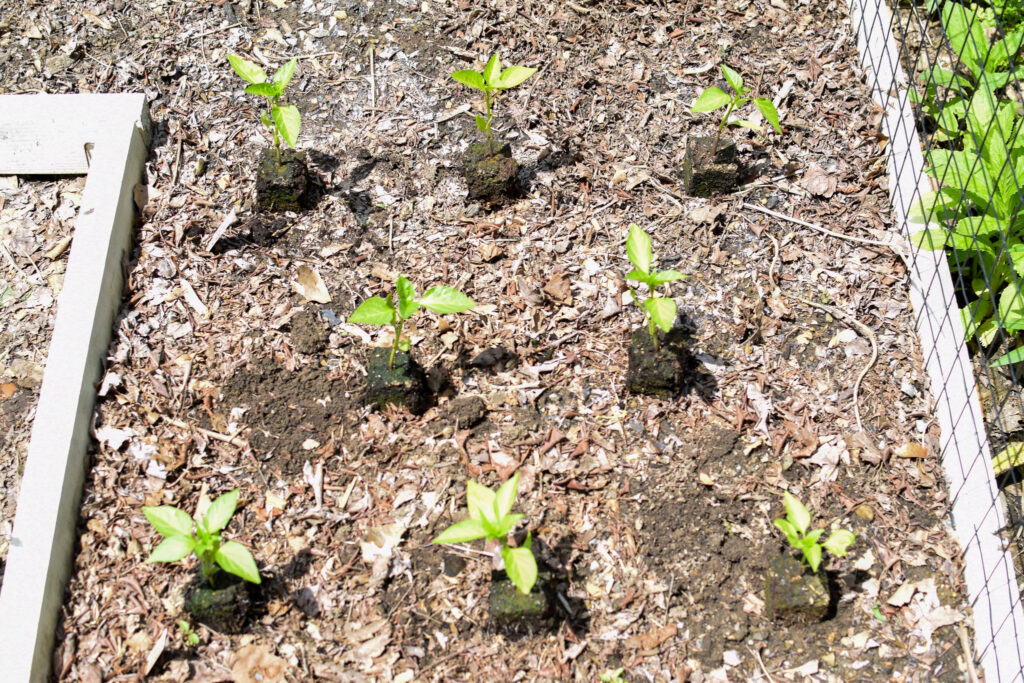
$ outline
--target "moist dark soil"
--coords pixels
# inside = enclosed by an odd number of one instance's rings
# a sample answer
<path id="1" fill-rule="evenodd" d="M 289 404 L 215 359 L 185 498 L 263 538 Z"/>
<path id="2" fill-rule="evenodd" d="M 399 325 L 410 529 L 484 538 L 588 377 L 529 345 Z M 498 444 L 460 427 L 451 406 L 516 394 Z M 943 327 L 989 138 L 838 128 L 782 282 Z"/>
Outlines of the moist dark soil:
<path id="1" fill-rule="evenodd" d="M 256 190 L 257 204 L 261 210 L 270 212 L 281 211 L 297 211 L 308 204 L 310 181 L 305 152 L 300 150 L 267 148 L 261 154 L 256 176 Z"/>
<path id="2" fill-rule="evenodd" d="M 731 193 L 736 189 L 740 174 L 735 142 L 725 139 L 720 140 L 716 149 L 716 139 L 713 135 L 687 139 L 686 154 L 683 167 L 683 183 L 687 193 L 696 197 L 713 197 Z"/>
<path id="3" fill-rule="evenodd" d="M 505 204 L 518 195 L 517 176 L 518 166 L 512 154 L 511 144 L 495 141 L 492 145 L 485 142 L 474 143 L 469 146 L 464 156 L 463 166 L 468 190 L 468 199 L 480 201 L 490 206 Z"/>

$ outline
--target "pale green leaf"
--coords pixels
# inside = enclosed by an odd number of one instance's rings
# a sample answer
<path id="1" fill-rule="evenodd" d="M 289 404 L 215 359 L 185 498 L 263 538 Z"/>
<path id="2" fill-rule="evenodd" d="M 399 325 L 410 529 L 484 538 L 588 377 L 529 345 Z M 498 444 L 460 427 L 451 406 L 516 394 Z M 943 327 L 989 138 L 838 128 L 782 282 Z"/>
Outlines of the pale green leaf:
<path id="1" fill-rule="evenodd" d="M 718 87 L 712 86 L 703 91 L 691 106 L 691 112 L 698 113 L 709 112 L 728 105 L 732 102 L 732 98 Z"/>
<path id="2" fill-rule="evenodd" d="M 726 80 L 736 93 L 742 95 L 744 91 L 743 88 L 743 80 L 741 75 L 731 68 L 723 64 L 721 67 L 722 72 Z"/>
<path id="3" fill-rule="evenodd" d="M 439 314 L 448 314 L 466 311 L 475 307 L 476 303 L 464 294 L 450 286 L 438 285 L 426 291 L 418 303 L 429 310 Z"/>
<path id="4" fill-rule="evenodd" d="M 942 249 L 946 246 L 950 239 L 950 234 L 948 230 L 941 228 L 918 231 L 911 236 L 911 242 L 915 247 L 932 251 Z"/>
<path id="5" fill-rule="evenodd" d="M 466 482 L 467 503 L 468 511 L 471 518 L 483 521 L 489 518 L 493 526 L 498 522 L 494 515 L 495 509 L 495 493 L 489 489 L 471 480 Z"/>
<path id="6" fill-rule="evenodd" d="M 257 565 L 251 553 L 245 546 L 233 541 L 222 544 L 213 558 L 222 569 L 251 583 L 260 584 L 261 580 Z"/>
<path id="7" fill-rule="evenodd" d="M 996 476 L 1001 476 L 1011 469 L 1024 465 L 1024 442 L 1016 441 L 1010 443 L 992 459 L 993 471 Z M 1004 364 L 1018 363 L 1024 360 L 1024 347 L 1018 347 L 998 360 L 1008 359 Z"/>
<path id="8" fill-rule="evenodd" d="M 301 117 L 297 108 L 294 105 L 274 106 L 271 111 L 271 116 L 279 132 L 289 146 L 294 148 L 301 128 Z"/>
<path id="9" fill-rule="evenodd" d="M 537 68 L 518 66 L 511 66 L 503 71 L 500 77 L 498 85 L 500 89 L 507 89 L 512 88 L 522 83 L 537 72 Z"/>
<path id="10" fill-rule="evenodd" d="M 521 513 L 512 513 L 501 517 L 495 530 L 494 537 L 497 538 L 504 539 L 509 532 L 526 516 Z"/>
<path id="11" fill-rule="evenodd" d="M 244 91 L 245 93 L 272 98 L 280 96 L 280 90 L 274 84 L 265 82 L 263 83 L 252 84 L 246 87 Z"/>
<path id="12" fill-rule="evenodd" d="M 211 503 L 204 518 L 204 523 L 208 532 L 215 533 L 225 528 L 236 510 L 239 494 L 239 490 L 235 489 L 220 496 Z"/>
<path id="13" fill-rule="evenodd" d="M 432 541 L 436 544 L 467 543 L 478 539 L 487 537 L 488 534 L 481 521 L 477 519 L 466 519 L 450 526 L 446 529 Z"/>
<path id="14" fill-rule="evenodd" d="M 817 572 L 821 562 L 822 554 L 822 546 L 815 544 L 804 549 L 804 556 L 812 572 Z"/>
<path id="15" fill-rule="evenodd" d="M 297 58 L 293 58 L 278 69 L 275 73 L 272 80 L 279 90 L 279 92 L 283 92 L 293 76 L 296 69 L 297 62 Z"/>
<path id="16" fill-rule="evenodd" d="M 500 56 L 496 52 L 489 60 L 484 68 L 483 75 L 484 82 L 489 86 L 494 87 L 498 87 L 499 85 L 501 70 Z"/>
<path id="17" fill-rule="evenodd" d="M 630 262 L 639 270 L 646 274 L 650 272 L 653 253 L 651 240 L 648 234 L 636 224 L 634 223 L 630 225 L 626 243 L 627 253 Z"/>
<path id="18" fill-rule="evenodd" d="M 824 549 L 834 556 L 846 556 L 848 549 L 855 541 L 855 537 L 853 533 L 845 529 L 839 529 L 832 533 L 823 544 Z"/>
<path id="19" fill-rule="evenodd" d="M 235 73 L 247 82 L 254 84 L 266 82 L 267 78 L 266 74 L 262 68 L 256 64 L 237 55 L 229 54 L 228 60 Z"/>
<path id="20" fill-rule="evenodd" d="M 784 519 L 780 518 L 774 520 L 775 526 L 781 530 L 786 536 L 789 543 L 794 547 L 799 547 L 800 535 L 790 522 Z"/>
<path id="21" fill-rule="evenodd" d="M 362 303 L 348 318 L 348 322 L 382 326 L 395 323 L 395 311 L 387 302 L 384 298 L 378 296 L 374 296 Z"/>
<path id="22" fill-rule="evenodd" d="M 741 120 L 731 120 L 727 123 L 730 125 L 752 130 L 759 133 L 762 131 L 762 126 L 747 119 L 743 119 Z"/>
<path id="23" fill-rule="evenodd" d="M 755 98 L 754 103 L 763 116 L 776 131 L 777 133 L 781 133 L 781 130 L 778 113 L 772 101 L 767 98 Z"/>
<path id="24" fill-rule="evenodd" d="M 514 548 L 504 547 L 501 552 L 505 567 L 506 574 L 516 587 L 524 594 L 529 594 L 537 580 L 538 571 L 536 561 L 532 551 L 524 547 Z"/>
<path id="25" fill-rule="evenodd" d="M 811 516 L 809 512 L 802 502 L 800 501 L 787 491 L 784 495 L 784 507 L 787 514 L 787 520 L 797 529 L 800 534 L 805 534 L 810 524 Z"/>
<path id="26" fill-rule="evenodd" d="M 486 133 L 490 127 L 487 120 L 483 115 L 477 114 L 476 117 L 476 123 L 478 130 Z"/>
<path id="27" fill-rule="evenodd" d="M 185 512 L 174 507 L 165 505 L 156 507 L 150 506 L 144 506 L 142 510 L 145 517 L 160 535 L 168 538 L 178 536 L 191 536 L 193 532 L 193 519 Z"/>
<path id="28" fill-rule="evenodd" d="M 665 332 L 669 332 L 675 323 L 677 312 L 677 306 L 674 300 L 669 298 L 655 297 L 651 297 L 644 301 L 643 305 L 648 314 L 657 326 Z"/>
<path id="29" fill-rule="evenodd" d="M 410 281 L 403 276 L 399 276 L 396 283 L 396 289 L 398 296 L 398 303 L 397 307 L 399 319 L 403 320 L 408 318 L 415 314 L 419 307 L 419 305 L 416 300 L 416 292 L 414 287 Z"/>
<path id="30" fill-rule="evenodd" d="M 517 489 L 520 477 L 518 470 L 514 475 L 503 483 L 496 492 L 496 510 L 499 517 L 504 517 L 510 513 L 517 494 Z"/>
<path id="31" fill-rule="evenodd" d="M 479 90 L 484 90 L 485 86 L 484 82 L 483 75 L 473 70 L 461 70 L 450 74 L 451 78 L 464 85 Z"/>
<path id="32" fill-rule="evenodd" d="M 157 545 L 147 559 L 145 563 L 168 562 L 175 562 L 182 559 L 192 552 L 195 545 L 194 539 L 186 536 L 172 536 L 167 538 Z"/>
<path id="33" fill-rule="evenodd" d="M 656 285 L 664 284 L 668 282 L 676 281 L 687 277 L 686 275 L 674 270 L 666 270 L 664 271 L 656 271 L 651 274 L 651 281 Z"/>

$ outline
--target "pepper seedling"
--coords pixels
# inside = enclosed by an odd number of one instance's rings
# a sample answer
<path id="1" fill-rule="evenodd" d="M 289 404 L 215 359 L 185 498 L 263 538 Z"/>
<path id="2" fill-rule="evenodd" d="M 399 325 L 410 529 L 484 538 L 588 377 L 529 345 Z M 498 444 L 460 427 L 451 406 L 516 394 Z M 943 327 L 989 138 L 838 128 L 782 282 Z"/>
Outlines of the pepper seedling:
<path id="1" fill-rule="evenodd" d="M 464 294 L 454 288 L 442 285 L 435 286 L 426 291 L 422 297 L 417 300 L 415 288 L 405 276 L 399 276 L 396 285 L 397 297 L 390 293 L 385 298 L 374 296 L 360 304 L 348 318 L 348 322 L 382 326 L 391 325 L 395 333 L 389 358 L 389 369 L 393 369 L 396 351 L 401 350 L 408 352 L 411 340 L 402 338 L 402 330 L 404 322 L 415 314 L 422 307 L 439 314 L 448 314 L 466 311 L 475 307 L 475 302 Z"/>
<path id="2" fill-rule="evenodd" d="M 515 65 L 502 69 L 499 55 L 495 53 L 487 63 L 482 73 L 471 69 L 461 70 L 450 74 L 451 78 L 464 85 L 483 92 L 485 104 L 485 115 L 476 114 L 477 129 L 484 133 L 487 139 L 490 156 L 494 156 L 492 123 L 494 94 L 499 91 L 506 90 L 521 84 L 536 72 L 536 68 Z"/>
<path id="3" fill-rule="evenodd" d="M 624 277 L 628 280 L 633 280 L 647 285 L 650 296 L 644 299 L 638 295 L 634 288 L 630 286 L 630 292 L 634 302 L 644 310 L 655 351 L 658 347 L 656 327 L 660 328 L 667 333 L 672 329 L 677 313 L 677 306 L 673 299 L 665 297 L 654 297 L 654 291 L 657 286 L 687 277 L 676 270 L 657 271 L 652 269 L 653 252 L 651 239 L 645 231 L 635 223 L 630 225 L 626 243 L 627 255 L 634 268 Z"/>
<path id="4" fill-rule="evenodd" d="M 466 543 L 483 538 L 500 543 L 500 554 L 507 576 L 522 593 L 528 594 L 535 584 L 538 573 L 536 560 L 531 549 L 532 539 L 528 531 L 524 544 L 518 547 L 509 547 L 506 538 L 511 531 L 525 516 L 520 513 L 511 513 L 517 492 L 520 473 L 516 473 L 494 492 L 474 481 L 466 481 L 469 518 L 451 525 L 432 541 L 436 544 Z"/>
<path id="5" fill-rule="evenodd" d="M 704 90 L 691 106 L 691 112 L 696 113 L 710 112 L 726 106 L 726 111 L 719 124 L 714 143 L 713 154 L 717 152 L 722 132 L 727 125 L 735 125 L 760 132 L 761 127 L 752 121 L 744 119 L 730 120 L 729 118 L 733 111 L 752 101 L 764 117 L 778 133 L 781 133 L 778 112 L 770 99 L 761 97 L 743 97 L 751 90 L 744 87 L 743 78 L 738 72 L 723 64 L 721 70 L 727 82 L 734 92 L 731 96 L 715 85 Z"/>
<path id="6" fill-rule="evenodd" d="M 248 93 L 262 96 L 267 99 L 267 111 L 261 112 L 261 122 L 271 128 L 278 164 L 281 160 L 280 151 L 282 137 L 290 147 L 294 148 L 301 128 L 301 116 L 295 105 L 281 105 L 280 100 L 285 89 L 295 72 L 297 61 L 294 57 L 279 68 L 271 80 L 260 66 L 237 55 L 229 54 L 228 60 L 235 73 L 249 84 L 244 91 Z"/>
<path id="7" fill-rule="evenodd" d="M 233 541 L 223 541 L 219 532 L 225 528 L 236 510 L 239 491 L 236 489 L 222 495 L 211 503 L 203 519 L 196 521 L 185 512 L 172 506 L 143 506 L 142 511 L 148 521 L 164 539 L 147 558 L 146 563 L 167 562 L 178 562 L 190 554 L 194 554 L 199 558 L 202 575 L 214 586 L 213 578 L 218 566 L 225 571 L 256 584 L 262 583 L 254 557 L 245 546 Z"/>
<path id="8" fill-rule="evenodd" d="M 821 562 L 823 549 L 835 556 L 846 556 L 848 549 L 855 541 L 854 533 L 846 529 L 839 529 L 833 532 L 824 543 L 819 543 L 819 538 L 824 534 L 824 529 L 817 529 L 807 533 L 811 520 L 811 514 L 803 504 L 789 492 L 784 493 L 784 506 L 787 518 L 774 520 L 774 525 L 783 532 L 792 547 L 801 551 L 812 572 L 817 572 Z"/>

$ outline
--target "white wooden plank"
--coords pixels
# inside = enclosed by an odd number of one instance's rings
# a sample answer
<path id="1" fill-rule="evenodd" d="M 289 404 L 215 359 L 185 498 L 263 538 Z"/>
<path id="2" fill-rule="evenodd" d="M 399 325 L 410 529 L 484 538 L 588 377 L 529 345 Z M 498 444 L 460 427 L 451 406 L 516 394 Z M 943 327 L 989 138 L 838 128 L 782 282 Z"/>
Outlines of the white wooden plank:
<path id="1" fill-rule="evenodd" d="M 70 111 L 87 111 L 102 118 L 102 124 L 84 132 L 84 140 L 94 144 L 50 346 L 23 476 L 0 598 L 0 658 L 3 681 L 33 683 L 46 681 L 50 670 L 57 621 L 70 574 L 84 476 L 90 423 L 102 361 L 108 347 L 113 321 L 119 307 L 122 284 L 122 263 L 130 248 L 134 211 L 133 188 L 140 179 L 148 152 L 147 112 L 144 95 L 115 95 L 104 101 L 88 95 L 80 107 L 76 96 L 60 96 L 60 106 Z M 0 111 L 7 111 L 8 119 L 0 119 L 0 138 L 14 139 L 2 121 L 11 122 L 11 106 L 0 95 Z M 23 158 L 0 153 L 0 172 L 9 173 Z M 14 96 L 27 111 L 38 111 L 38 107 L 21 96 Z M 50 174 L 58 165 L 48 152 L 42 158 Z M 23 150 L 32 148 L 31 140 L 18 134 Z M 50 149 L 50 143 L 42 139 L 35 149 Z M 64 138 L 65 143 L 81 141 L 82 135 Z M 46 129 L 37 129 L 40 136 L 46 138 Z M 108 101 L 107 112 L 99 104 Z"/>

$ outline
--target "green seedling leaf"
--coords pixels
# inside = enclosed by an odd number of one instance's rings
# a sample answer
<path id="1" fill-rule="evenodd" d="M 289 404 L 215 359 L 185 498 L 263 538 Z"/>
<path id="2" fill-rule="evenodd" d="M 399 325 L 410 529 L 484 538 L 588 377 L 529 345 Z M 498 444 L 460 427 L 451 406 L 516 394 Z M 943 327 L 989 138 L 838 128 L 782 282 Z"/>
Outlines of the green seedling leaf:
<path id="1" fill-rule="evenodd" d="M 677 310 L 677 306 L 674 300 L 668 298 L 652 297 L 645 300 L 643 305 L 648 314 L 655 324 L 665 332 L 670 332 L 676 320 Z"/>
<path id="2" fill-rule="evenodd" d="M 744 94 L 743 85 L 743 80 L 740 74 L 728 66 L 723 64 L 721 67 L 722 72 L 726 80 L 736 93 L 740 95 Z"/>
<path id="3" fill-rule="evenodd" d="M 501 69 L 500 57 L 496 52 L 489 60 L 486 65 L 483 72 L 483 78 L 486 85 L 493 87 L 497 86 L 500 79 Z"/>
<path id="4" fill-rule="evenodd" d="M 951 236 L 948 230 L 941 228 L 918 231 L 911 236 L 911 242 L 915 247 L 931 251 L 943 249 L 950 242 Z"/>
<path id="5" fill-rule="evenodd" d="M 392 324 L 395 320 L 396 313 L 393 307 L 389 305 L 385 299 L 378 296 L 374 296 L 362 303 L 348 318 L 348 322 L 381 326 Z"/>
<path id="6" fill-rule="evenodd" d="M 653 255 L 651 239 L 647 233 L 634 222 L 629 228 L 626 245 L 629 261 L 640 271 L 645 274 L 649 274 Z M 639 278 L 630 276 L 632 272 L 626 275 L 627 279 L 636 279 L 646 281 Z"/>
<path id="7" fill-rule="evenodd" d="M 511 66 L 503 71 L 498 82 L 498 87 L 503 90 L 512 88 L 522 83 L 535 73 L 538 72 L 536 68 L 517 66 Z"/>
<path id="8" fill-rule="evenodd" d="M 415 289 L 411 282 L 403 276 L 399 276 L 396 283 L 396 291 L 398 295 L 398 307 L 397 307 L 399 318 L 403 320 L 408 318 L 415 314 L 419 307 L 417 302 Z"/>
<path id="9" fill-rule="evenodd" d="M 482 74 L 473 70 L 461 70 L 450 74 L 451 78 L 464 85 L 479 90 L 485 90 L 485 85 L 484 78 Z"/>
<path id="10" fill-rule="evenodd" d="M 477 129 L 481 131 L 486 133 L 490 128 L 486 118 L 481 115 L 477 114 L 476 117 L 476 121 Z"/>
<path id="11" fill-rule="evenodd" d="M 214 559 L 221 568 L 230 573 L 252 583 L 260 584 L 261 580 L 257 566 L 251 553 L 245 546 L 233 541 L 229 541 L 220 546 L 215 555 Z"/>
<path id="12" fill-rule="evenodd" d="M 718 87 L 712 86 L 703 91 L 691 106 L 691 111 L 695 113 L 701 113 L 713 111 L 722 107 L 727 106 L 732 102 L 732 98 Z"/>
<path id="13" fill-rule="evenodd" d="M 781 130 L 778 113 L 772 101 L 767 98 L 754 98 L 755 105 L 764 117 L 775 130 L 777 133 L 781 133 Z"/>
<path id="14" fill-rule="evenodd" d="M 800 539 L 800 534 L 792 524 L 786 520 L 781 518 L 774 521 L 775 526 L 781 530 L 785 535 L 790 544 L 795 547 L 799 547 Z"/>
<path id="15" fill-rule="evenodd" d="M 997 358 L 990 363 L 990 367 L 1002 367 L 1008 365 L 1019 363 L 1024 360 L 1024 347 L 1019 347 Z M 996 471 L 997 476 L 1003 472 Z"/>
<path id="16" fill-rule="evenodd" d="M 295 73 L 297 62 L 297 58 L 293 58 L 278 69 L 275 73 L 272 80 L 279 90 L 279 92 L 283 92 Z"/>
<path id="17" fill-rule="evenodd" d="M 496 492 L 496 509 L 499 517 L 505 517 L 510 513 L 516 497 L 520 473 L 517 471 L 514 475 L 503 483 Z"/>
<path id="18" fill-rule="evenodd" d="M 466 543 L 479 539 L 488 537 L 488 533 L 479 519 L 466 519 L 450 526 L 435 538 L 432 542 L 436 544 Z"/>
<path id="19" fill-rule="evenodd" d="M 1012 469 L 1024 465 L 1024 442 L 1018 441 L 1010 442 L 1010 443 L 992 459 L 993 471 L 996 476 L 1000 476 Z M 1024 360 L 1024 347 L 1019 347 L 1005 356 L 1017 355 L 1016 360 L 1008 361 L 1014 363 Z"/>
<path id="20" fill-rule="evenodd" d="M 257 84 L 266 82 L 267 78 L 266 74 L 262 68 L 256 64 L 237 55 L 228 54 L 228 60 L 232 68 L 239 77 L 251 84 Z"/>
<path id="21" fill-rule="evenodd" d="M 237 501 L 239 494 L 239 490 L 235 489 L 220 496 L 212 502 L 204 518 L 203 523 L 205 529 L 210 533 L 215 533 L 225 528 L 234 514 L 237 506 Z"/>
<path id="22" fill-rule="evenodd" d="M 500 517 L 500 524 L 496 527 L 494 537 L 498 539 L 504 539 L 511 530 L 526 516 L 521 513 L 511 513 Z"/>
<path id="23" fill-rule="evenodd" d="M 800 501 L 787 491 L 784 495 L 784 507 L 787 515 L 787 519 L 801 535 L 805 534 L 809 526 L 811 518 L 810 514 L 806 507 Z"/>
<path id="24" fill-rule="evenodd" d="M 261 122 L 265 125 L 272 128 L 274 125 L 274 123 L 267 112 L 261 112 L 260 117 Z"/>
<path id="25" fill-rule="evenodd" d="M 185 536 L 192 537 L 194 521 L 186 512 L 167 505 L 155 507 L 145 505 L 142 509 L 144 515 L 157 532 L 166 538 Z"/>
<path id="26" fill-rule="evenodd" d="M 839 529 L 832 533 L 823 545 L 824 549 L 828 551 L 831 555 L 842 557 L 847 555 L 848 549 L 855 541 L 855 537 L 853 533 L 845 529 Z"/>
<path id="27" fill-rule="evenodd" d="M 293 105 L 286 105 L 284 106 L 274 106 L 271 111 L 271 116 L 278 131 L 289 146 L 294 148 L 301 128 L 301 117 L 297 108 Z"/>
<path id="28" fill-rule="evenodd" d="M 633 269 L 624 276 L 626 280 L 630 280 L 640 282 L 647 285 L 650 289 L 656 286 L 654 277 L 648 273 L 638 269 Z"/>
<path id="29" fill-rule="evenodd" d="M 196 544 L 194 539 L 189 536 L 172 536 L 165 539 L 159 544 L 154 549 L 147 559 L 145 563 L 170 562 L 175 562 L 184 558 L 192 552 Z"/>
<path id="30" fill-rule="evenodd" d="M 267 82 L 262 83 L 258 83 L 247 86 L 243 91 L 247 93 L 272 98 L 279 97 L 281 93 L 281 89 L 274 84 Z"/>
<path id="31" fill-rule="evenodd" d="M 451 287 L 440 285 L 427 290 L 422 298 L 418 300 L 419 305 L 438 314 L 448 314 L 466 311 L 475 307 L 476 303 L 466 295 Z"/>
<path id="32" fill-rule="evenodd" d="M 474 481 L 470 480 L 466 484 L 467 494 L 467 505 L 471 519 L 483 520 L 489 520 L 493 523 L 497 521 L 495 517 L 495 493 L 486 487 L 483 486 Z"/>
<path id="33" fill-rule="evenodd" d="M 755 131 L 756 132 L 760 133 L 763 127 L 749 120 L 743 120 L 732 120 L 728 122 L 728 125 L 732 125 Z"/>
<path id="34" fill-rule="evenodd" d="M 522 547 L 518 548 L 510 548 L 506 547 L 501 550 L 506 573 L 515 586 L 524 594 L 529 594 L 536 582 L 538 572 L 535 558 L 531 550 Z"/>
<path id="35" fill-rule="evenodd" d="M 821 545 L 816 544 L 804 549 L 804 556 L 812 572 L 817 573 L 819 567 L 820 567 L 822 556 L 822 549 Z"/>
<path id="36" fill-rule="evenodd" d="M 656 271 L 650 275 L 651 285 L 654 286 L 686 278 L 686 275 L 674 270 L 668 270 L 664 271 Z"/>

